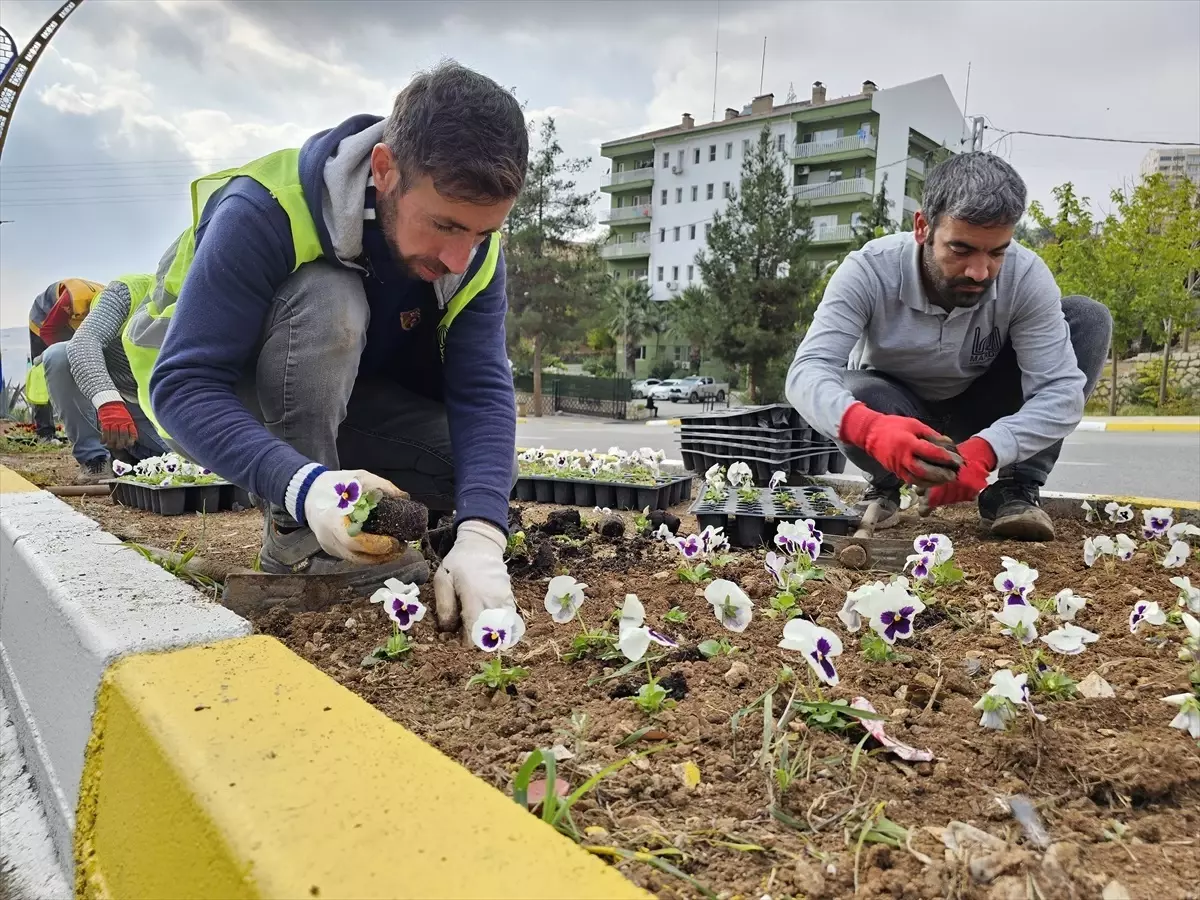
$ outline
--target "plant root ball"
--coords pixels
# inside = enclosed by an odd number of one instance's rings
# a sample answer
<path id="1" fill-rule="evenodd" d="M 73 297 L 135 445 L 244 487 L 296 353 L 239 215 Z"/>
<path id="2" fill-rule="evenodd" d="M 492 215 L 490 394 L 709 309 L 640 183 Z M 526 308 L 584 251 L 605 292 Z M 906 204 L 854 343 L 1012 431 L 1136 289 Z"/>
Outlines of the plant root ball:
<path id="1" fill-rule="evenodd" d="M 666 524 L 672 534 L 677 534 L 680 526 L 680 519 L 666 510 L 656 509 L 651 511 L 648 517 L 651 532 L 657 531 L 662 524 Z"/>
<path id="2" fill-rule="evenodd" d="M 599 531 L 602 536 L 610 538 L 619 538 L 625 535 L 625 524 L 624 520 L 616 516 L 611 516 L 603 519 L 599 527 Z"/>
<path id="3" fill-rule="evenodd" d="M 550 512 L 542 528 L 545 533 L 553 535 L 572 535 L 578 533 L 581 528 L 581 518 L 578 509 L 561 509 Z"/>
<path id="4" fill-rule="evenodd" d="M 391 536 L 402 542 L 418 540 L 426 533 L 429 522 L 429 511 L 425 505 L 408 499 L 398 499 L 384 496 L 380 499 L 363 526 L 363 531 L 372 534 Z"/>

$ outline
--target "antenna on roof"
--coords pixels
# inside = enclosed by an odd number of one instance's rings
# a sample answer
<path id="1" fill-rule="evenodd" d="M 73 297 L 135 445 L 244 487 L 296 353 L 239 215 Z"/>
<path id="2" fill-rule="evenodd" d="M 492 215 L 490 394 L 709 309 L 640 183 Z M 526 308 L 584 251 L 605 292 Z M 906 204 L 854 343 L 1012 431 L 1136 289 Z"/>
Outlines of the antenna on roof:
<path id="1" fill-rule="evenodd" d="M 759 95 L 761 95 L 763 91 L 763 84 L 765 72 L 765 64 L 767 44 L 767 37 L 765 34 L 764 36 L 762 57 L 762 61 L 760 69 L 760 76 Z"/>
<path id="2" fill-rule="evenodd" d="M 716 36 L 714 56 L 714 78 L 713 101 L 711 120 L 715 121 L 719 64 L 719 45 L 720 23 L 720 0 L 717 1 Z"/>

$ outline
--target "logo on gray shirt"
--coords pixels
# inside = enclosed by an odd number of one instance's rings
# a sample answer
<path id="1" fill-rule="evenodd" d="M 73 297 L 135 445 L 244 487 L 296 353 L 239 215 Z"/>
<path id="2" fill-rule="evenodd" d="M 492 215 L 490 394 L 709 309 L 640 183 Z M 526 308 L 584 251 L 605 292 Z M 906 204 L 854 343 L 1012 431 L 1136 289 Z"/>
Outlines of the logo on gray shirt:
<path id="1" fill-rule="evenodd" d="M 999 327 L 995 325 L 985 339 L 982 335 L 981 329 L 978 325 L 974 331 L 974 336 L 971 354 L 968 365 L 985 365 L 991 363 L 1002 349 L 1003 341 Z"/>

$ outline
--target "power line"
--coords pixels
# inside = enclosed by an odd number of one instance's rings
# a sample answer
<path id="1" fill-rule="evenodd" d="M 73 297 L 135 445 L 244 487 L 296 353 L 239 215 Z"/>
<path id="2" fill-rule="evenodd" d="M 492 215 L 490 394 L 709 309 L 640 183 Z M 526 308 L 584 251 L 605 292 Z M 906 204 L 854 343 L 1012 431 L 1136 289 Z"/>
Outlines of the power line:
<path id="1" fill-rule="evenodd" d="M 1001 137 L 1012 135 L 1024 135 L 1084 141 L 1144 145 L 1200 147 L 1200 143 L 1185 141 L 1167 141 L 1073 135 L 1022 130 L 1008 130 Z M 999 131 L 1003 130 L 994 126 L 986 125 L 987 130 Z"/>

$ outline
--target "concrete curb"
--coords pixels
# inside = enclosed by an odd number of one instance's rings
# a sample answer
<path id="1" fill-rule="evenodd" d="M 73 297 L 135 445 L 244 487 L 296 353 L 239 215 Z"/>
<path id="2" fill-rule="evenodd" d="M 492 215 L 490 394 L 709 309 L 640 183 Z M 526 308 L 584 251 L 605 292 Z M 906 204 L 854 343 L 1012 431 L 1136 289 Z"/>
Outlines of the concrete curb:
<path id="1" fill-rule="evenodd" d="M 1200 433 L 1200 422 L 1185 421 L 1181 422 L 1169 421 L 1105 421 L 1083 420 L 1076 426 L 1075 431 L 1084 432 L 1157 432 L 1188 433 Z M 681 418 L 665 419 L 649 420 L 645 424 L 651 426 L 681 426 Z"/>
<path id="2" fill-rule="evenodd" d="M 8 698 L 13 721 L 44 806 L 56 850 L 65 866 L 71 855 L 77 797 L 98 685 L 110 663 L 128 654 L 162 650 L 251 633 L 251 624 L 222 607 L 217 606 L 101 529 L 99 525 L 56 498 L 0 467 L 0 687 Z"/>
<path id="3" fill-rule="evenodd" d="M 130 549 L 72 508 L 0 466 L 0 686 L 49 828 L 52 850 L 78 897 L 427 897 L 651 900 L 615 868 L 581 849 L 270 637 L 250 636 L 251 624 L 209 600 Z"/>

